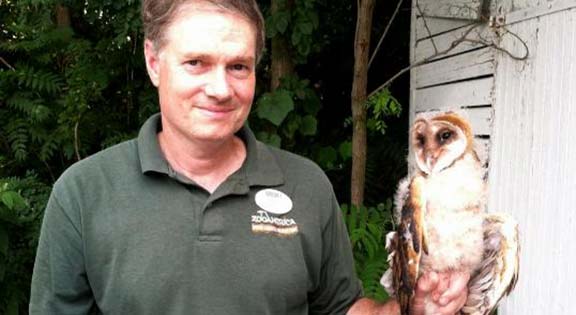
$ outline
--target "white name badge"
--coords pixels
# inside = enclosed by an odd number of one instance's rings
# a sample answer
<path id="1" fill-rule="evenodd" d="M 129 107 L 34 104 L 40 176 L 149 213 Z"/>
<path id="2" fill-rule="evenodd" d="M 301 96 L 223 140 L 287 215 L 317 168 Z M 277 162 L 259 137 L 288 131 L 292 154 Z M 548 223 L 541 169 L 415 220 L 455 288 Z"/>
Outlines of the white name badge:
<path id="1" fill-rule="evenodd" d="M 257 205 L 261 208 L 266 211 L 275 214 L 280 215 L 290 212 L 293 206 L 293 201 L 284 193 L 275 189 L 263 189 L 256 193 L 255 197 L 255 201 Z"/>

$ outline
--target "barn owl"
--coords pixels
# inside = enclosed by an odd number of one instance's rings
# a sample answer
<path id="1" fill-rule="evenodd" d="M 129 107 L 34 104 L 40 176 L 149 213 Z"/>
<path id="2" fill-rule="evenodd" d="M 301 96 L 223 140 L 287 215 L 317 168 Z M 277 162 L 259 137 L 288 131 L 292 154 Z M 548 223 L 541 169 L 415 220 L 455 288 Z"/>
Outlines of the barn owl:
<path id="1" fill-rule="evenodd" d="M 453 112 L 420 114 L 416 117 L 410 134 L 415 170 L 406 178 L 400 182 L 396 198 L 396 211 L 397 230 L 387 235 L 387 247 L 389 254 L 390 269 L 386 271 L 381 281 L 387 291 L 398 299 L 402 315 L 410 314 L 409 307 L 418 277 L 427 272 L 465 271 L 472 275 L 468 285 L 469 297 L 459 314 L 488 315 L 495 309 L 500 299 L 514 288 L 518 275 L 518 256 L 519 250 L 517 224 L 509 215 L 485 212 L 486 195 L 485 171 L 474 149 L 473 134 L 469 123 L 461 116 Z"/>

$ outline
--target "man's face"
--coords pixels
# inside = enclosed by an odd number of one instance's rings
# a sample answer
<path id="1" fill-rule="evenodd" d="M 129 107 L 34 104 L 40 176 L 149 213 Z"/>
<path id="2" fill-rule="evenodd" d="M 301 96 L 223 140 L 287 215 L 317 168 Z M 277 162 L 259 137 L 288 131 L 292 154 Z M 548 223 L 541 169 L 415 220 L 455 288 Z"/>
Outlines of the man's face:
<path id="1" fill-rule="evenodd" d="M 178 137 L 183 137 L 189 141 L 216 141 L 229 139 L 242 125 L 247 118 L 253 100 L 255 85 L 255 48 L 256 34 L 249 22 L 240 15 L 218 9 L 209 5 L 196 5 L 183 8 L 166 30 L 164 45 L 156 51 L 148 39 L 145 44 L 146 62 L 152 83 L 158 88 L 160 107 L 162 115 L 163 133 Z"/>

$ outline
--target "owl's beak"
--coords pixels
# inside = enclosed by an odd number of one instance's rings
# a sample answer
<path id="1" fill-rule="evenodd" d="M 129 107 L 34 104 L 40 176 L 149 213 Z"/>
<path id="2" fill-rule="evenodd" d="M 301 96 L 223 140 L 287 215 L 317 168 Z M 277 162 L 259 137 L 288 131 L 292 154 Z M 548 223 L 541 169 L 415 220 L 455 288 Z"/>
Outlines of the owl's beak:
<path id="1" fill-rule="evenodd" d="M 426 156 L 426 165 L 429 171 L 429 173 L 436 173 L 435 167 L 437 163 L 438 159 L 438 157 L 433 154 L 430 154 Z"/>

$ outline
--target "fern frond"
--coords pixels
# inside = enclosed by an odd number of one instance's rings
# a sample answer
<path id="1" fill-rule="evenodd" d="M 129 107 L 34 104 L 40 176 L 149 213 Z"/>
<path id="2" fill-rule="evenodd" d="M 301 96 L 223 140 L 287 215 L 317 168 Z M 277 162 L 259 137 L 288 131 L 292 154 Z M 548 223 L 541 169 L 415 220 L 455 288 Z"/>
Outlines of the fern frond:
<path id="1" fill-rule="evenodd" d="M 22 119 L 16 119 L 8 123 L 6 127 L 6 135 L 11 147 L 14 156 L 16 160 L 21 161 L 25 160 L 28 154 L 27 147 L 28 142 L 29 138 L 27 129 L 28 127 L 27 123 Z"/>
<path id="2" fill-rule="evenodd" d="M 31 122 L 35 123 L 39 123 L 45 121 L 50 117 L 51 111 L 47 106 L 43 105 L 43 100 L 34 97 L 33 93 L 25 92 L 15 92 L 11 97 L 7 99 L 6 104 L 10 107 L 22 113 L 25 117 L 29 118 Z"/>
<path id="3" fill-rule="evenodd" d="M 367 296 L 374 298 L 378 300 L 383 300 L 388 297 L 380 283 L 380 279 L 388 267 L 386 252 L 382 249 L 376 255 L 361 262 L 357 266 L 358 276 L 362 282 L 364 291 Z"/>
<path id="4" fill-rule="evenodd" d="M 39 152 L 39 156 L 40 160 L 44 161 L 48 161 L 57 152 L 59 148 L 59 144 L 56 138 L 52 137 L 47 137 L 46 142 L 43 143 L 41 147 Z"/>
<path id="5" fill-rule="evenodd" d="M 32 98 L 34 96 L 30 93 L 24 92 L 15 92 L 11 97 L 6 100 L 6 104 L 12 108 L 27 116 L 31 115 L 35 106 L 37 106 L 37 100 Z"/>
<path id="6" fill-rule="evenodd" d="M 41 69 L 35 69 L 29 66 L 19 66 L 16 73 L 18 84 L 25 87 L 37 92 L 45 92 L 53 95 L 60 91 L 63 85 L 63 81 L 60 76 L 54 73 Z"/>

